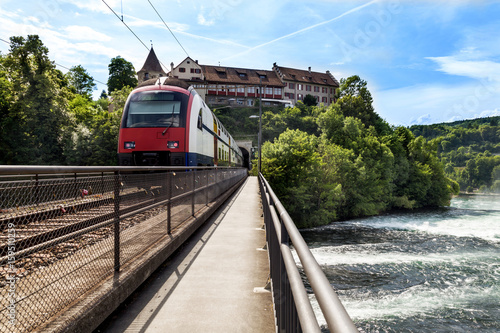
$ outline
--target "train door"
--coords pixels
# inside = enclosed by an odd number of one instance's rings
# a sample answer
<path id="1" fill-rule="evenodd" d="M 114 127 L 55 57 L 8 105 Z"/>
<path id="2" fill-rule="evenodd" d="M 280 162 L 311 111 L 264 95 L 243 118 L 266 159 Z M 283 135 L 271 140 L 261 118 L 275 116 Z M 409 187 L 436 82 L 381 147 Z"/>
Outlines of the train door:
<path id="1" fill-rule="evenodd" d="M 217 122 L 214 116 L 213 120 L 214 134 L 214 149 L 213 154 L 214 162 L 214 166 L 217 166 L 218 164 L 218 134 L 217 136 L 218 130 Z"/>

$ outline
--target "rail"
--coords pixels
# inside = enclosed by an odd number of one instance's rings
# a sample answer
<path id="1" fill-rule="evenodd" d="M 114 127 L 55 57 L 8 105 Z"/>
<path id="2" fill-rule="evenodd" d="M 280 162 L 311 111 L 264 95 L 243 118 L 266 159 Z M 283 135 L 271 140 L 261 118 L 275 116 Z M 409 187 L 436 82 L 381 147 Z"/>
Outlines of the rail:
<path id="1" fill-rule="evenodd" d="M 157 243 L 170 238 L 193 221 L 193 216 L 214 203 L 225 192 L 239 183 L 248 174 L 246 169 L 204 167 L 75 167 L 53 166 L 0 166 L 0 332 L 22 332 L 38 330 L 49 322 L 104 280 L 108 279 L 126 265 L 132 265 L 135 259 Z"/>
<path id="2" fill-rule="evenodd" d="M 358 333 L 357 329 L 340 301 L 321 268 L 315 259 L 294 223 L 264 177 L 260 173 L 259 180 L 261 193 L 270 263 L 270 273 L 278 332 L 321 332 L 321 331 L 301 277 L 290 248 L 290 240 L 293 245 L 327 323 L 330 333 Z"/>

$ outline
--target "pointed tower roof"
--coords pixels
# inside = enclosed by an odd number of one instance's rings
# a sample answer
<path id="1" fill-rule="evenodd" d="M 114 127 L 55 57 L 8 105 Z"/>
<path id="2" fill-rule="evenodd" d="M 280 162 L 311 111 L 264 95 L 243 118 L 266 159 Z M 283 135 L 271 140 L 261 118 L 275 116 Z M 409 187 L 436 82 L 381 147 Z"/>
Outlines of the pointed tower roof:
<path id="1" fill-rule="evenodd" d="M 151 47 L 150 51 L 146 60 L 140 72 L 144 71 L 145 72 L 158 72 L 166 74 L 162 68 L 160 63 L 154 51 L 153 47 Z"/>

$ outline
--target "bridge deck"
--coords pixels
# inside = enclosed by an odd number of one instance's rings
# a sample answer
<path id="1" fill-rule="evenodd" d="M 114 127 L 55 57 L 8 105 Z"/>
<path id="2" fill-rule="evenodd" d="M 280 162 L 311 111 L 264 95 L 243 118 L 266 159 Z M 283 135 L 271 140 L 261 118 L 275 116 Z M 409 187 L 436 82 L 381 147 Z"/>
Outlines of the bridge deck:
<path id="1" fill-rule="evenodd" d="M 111 319 L 100 327 L 98 331 L 116 332 L 275 332 L 271 293 L 263 289 L 266 284 L 269 273 L 267 251 L 261 249 L 265 246 L 265 232 L 262 228 L 263 224 L 257 177 L 249 177 L 243 186 L 230 199 L 184 246 L 175 257 L 167 262 L 132 296 L 130 301 L 113 315 Z"/>

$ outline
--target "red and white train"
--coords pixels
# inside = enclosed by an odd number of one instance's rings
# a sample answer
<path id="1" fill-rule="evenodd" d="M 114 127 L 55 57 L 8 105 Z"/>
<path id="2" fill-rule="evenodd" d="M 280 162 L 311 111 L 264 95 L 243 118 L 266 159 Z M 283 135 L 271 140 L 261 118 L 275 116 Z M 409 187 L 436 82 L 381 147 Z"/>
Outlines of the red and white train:
<path id="1" fill-rule="evenodd" d="M 145 81 L 129 95 L 124 108 L 119 134 L 118 153 L 119 165 L 124 166 L 243 166 L 243 157 L 241 151 L 231 136 L 194 89 L 186 83 L 177 79 L 162 77 L 162 78 Z"/>

